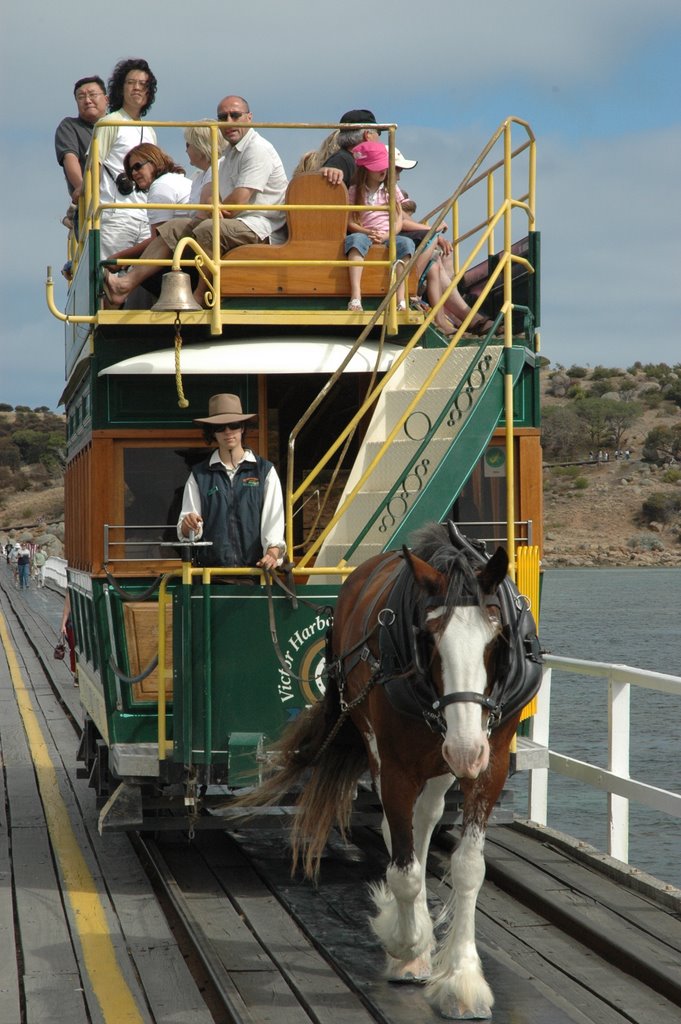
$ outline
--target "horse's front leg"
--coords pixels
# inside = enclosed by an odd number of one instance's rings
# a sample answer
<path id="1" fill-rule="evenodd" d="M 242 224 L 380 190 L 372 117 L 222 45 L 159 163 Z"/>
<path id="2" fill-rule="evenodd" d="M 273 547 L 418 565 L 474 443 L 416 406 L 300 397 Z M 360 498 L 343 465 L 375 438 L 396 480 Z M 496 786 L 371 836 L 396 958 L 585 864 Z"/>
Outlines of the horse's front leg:
<path id="1" fill-rule="evenodd" d="M 428 780 L 415 802 L 413 817 L 413 843 L 415 863 L 420 866 L 420 888 L 413 905 L 414 926 L 418 928 L 418 920 L 431 920 L 427 902 L 426 875 L 426 862 L 432 834 L 443 813 L 445 794 L 454 781 L 452 775 L 444 775 Z M 389 980 L 397 982 L 425 982 L 431 975 L 431 954 L 434 944 L 432 937 L 429 944 L 418 956 L 401 959 L 389 955 L 387 973 Z M 389 830 L 384 817 L 384 833 L 388 849 L 391 849 Z"/>
<path id="2" fill-rule="evenodd" d="M 433 939 L 432 923 L 425 898 L 424 869 L 414 846 L 413 814 L 418 794 L 416 786 L 402 777 L 395 776 L 383 765 L 380 776 L 380 795 L 384 813 L 383 832 L 391 857 L 384 882 L 371 886 L 371 893 L 377 912 L 371 923 L 374 931 L 388 954 L 388 976 L 394 980 L 419 980 L 429 975 L 429 957 Z"/>
<path id="3" fill-rule="evenodd" d="M 464 796 L 464 821 L 461 840 L 451 859 L 452 894 L 445 912 L 449 919 L 447 934 L 435 960 L 426 995 L 443 1016 L 450 1019 L 477 1019 L 490 1017 L 494 998 L 483 972 L 475 941 L 475 915 L 477 898 L 485 877 L 484 844 L 487 821 L 506 779 L 508 768 L 508 745 L 517 725 L 518 715 L 493 734 L 489 769 L 476 780 L 460 780 Z"/>
<path id="4" fill-rule="evenodd" d="M 449 918 L 446 935 L 436 957 L 431 978 L 428 984 L 427 998 L 448 1019 L 473 1019 L 490 1017 L 494 998 L 484 977 L 475 942 L 475 913 L 478 894 L 484 880 L 485 870 L 483 854 L 485 831 L 476 825 L 465 828 L 460 842 L 451 859 L 452 894 L 446 913 Z"/>

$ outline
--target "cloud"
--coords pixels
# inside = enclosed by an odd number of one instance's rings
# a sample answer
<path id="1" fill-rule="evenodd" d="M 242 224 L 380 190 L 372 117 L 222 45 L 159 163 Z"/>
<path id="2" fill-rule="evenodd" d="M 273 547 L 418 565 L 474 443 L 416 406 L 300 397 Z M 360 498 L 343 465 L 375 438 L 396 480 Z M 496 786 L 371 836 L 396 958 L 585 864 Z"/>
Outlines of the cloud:
<path id="1" fill-rule="evenodd" d="M 53 155 L 53 131 L 59 119 L 73 109 L 72 84 L 80 75 L 98 73 L 106 79 L 118 58 L 142 52 L 160 80 L 154 118 L 193 119 L 211 115 L 220 96 L 232 90 L 246 94 L 257 118 L 308 123 L 334 119 L 351 106 L 367 107 L 400 125 L 399 147 L 420 164 L 402 178 L 424 213 L 452 191 L 498 123 L 512 112 L 528 119 L 537 132 L 539 145 L 538 212 L 543 238 L 543 336 L 546 355 L 558 361 L 632 362 L 643 350 L 666 362 L 678 361 L 679 286 L 678 271 L 679 64 L 672 58 L 681 34 L 681 5 L 675 0 L 576 0 L 547 9 L 545 0 L 485 0 L 476 6 L 456 0 L 433 0 L 422 13 L 406 0 L 375 10 L 359 0 L 346 0 L 336 19 L 328 5 L 296 0 L 280 5 L 253 0 L 244 14 L 218 0 L 205 0 L 196 18 L 177 0 L 166 0 L 161 20 L 155 7 L 137 10 L 133 27 L 114 16 L 94 16 L 72 0 L 56 5 L 5 5 L 0 55 L 1 191 L 4 199 L 0 255 L 4 400 L 34 405 L 54 404 L 63 384 L 63 330 L 44 307 L 45 266 L 54 266 L 58 305 L 65 305 L 59 269 L 65 257 L 66 232 L 60 223 L 68 196 Z M 323 131 L 284 141 L 274 130 L 265 133 L 278 145 L 288 170 Z M 178 129 L 167 131 L 169 151 L 179 158 L 184 150 Z"/>

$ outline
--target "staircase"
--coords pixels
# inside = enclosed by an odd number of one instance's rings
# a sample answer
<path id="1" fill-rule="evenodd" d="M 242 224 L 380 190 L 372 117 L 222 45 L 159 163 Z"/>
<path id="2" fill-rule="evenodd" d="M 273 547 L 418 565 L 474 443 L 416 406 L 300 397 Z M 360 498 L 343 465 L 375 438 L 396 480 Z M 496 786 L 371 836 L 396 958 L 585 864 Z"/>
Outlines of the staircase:
<path id="1" fill-rule="evenodd" d="M 354 567 L 371 556 L 405 543 L 412 530 L 430 520 L 443 520 L 487 444 L 503 410 L 503 346 L 482 344 L 479 348 L 458 346 L 452 350 L 416 348 L 410 353 L 388 383 L 377 402 L 367 433 L 342 495 L 339 508 L 360 483 L 359 490 L 323 542 L 317 557 L 317 565 L 332 566 L 344 561 Z M 400 426 L 390 446 L 364 481 L 364 475 L 396 424 Z M 512 360 L 514 382 L 520 373 L 523 361 L 514 350 Z M 437 366 L 438 372 L 428 388 L 423 385 Z"/>

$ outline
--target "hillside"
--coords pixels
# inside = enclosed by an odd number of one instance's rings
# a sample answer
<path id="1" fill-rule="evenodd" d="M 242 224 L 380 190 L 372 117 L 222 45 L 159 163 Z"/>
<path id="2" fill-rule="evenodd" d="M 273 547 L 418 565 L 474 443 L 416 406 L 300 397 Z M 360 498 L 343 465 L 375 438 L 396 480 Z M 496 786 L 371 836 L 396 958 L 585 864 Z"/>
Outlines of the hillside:
<path id="1" fill-rule="evenodd" d="M 644 398 L 641 413 L 627 429 L 620 442 L 622 449 L 631 451 L 629 459 L 616 459 L 611 447 L 608 462 L 598 461 L 598 450 L 583 436 L 572 456 L 545 452 L 544 489 L 545 544 L 544 566 L 587 566 L 602 565 L 681 566 L 681 516 L 678 512 L 667 521 L 647 521 L 642 515 L 642 504 L 658 493 L 681 502 L 681 471 L 643 460 L 644 443 L 652 430 L 662 427 L 678 430 L 681 423 L 681 407 L 665 399 L 661 388 L 642 372 L 635 374 L 617 371 L 617 375 L 606 379 L 606 386 L 612 390 L 603 394 L 615 397 L 631 390 L 634 398 Z M 575 404 L 566 396 L 574 391 L 587 392 L 593 383 L 594 371 L 589 371 L 584 378 L 574 378 L 565 396 L 552 394 L 552 372 L 547 366 L 542 373 L 542 407 L 545 425 L 552 409 L 565 409 Z M 588 459 L 591 450 L 595 460 Z"/>

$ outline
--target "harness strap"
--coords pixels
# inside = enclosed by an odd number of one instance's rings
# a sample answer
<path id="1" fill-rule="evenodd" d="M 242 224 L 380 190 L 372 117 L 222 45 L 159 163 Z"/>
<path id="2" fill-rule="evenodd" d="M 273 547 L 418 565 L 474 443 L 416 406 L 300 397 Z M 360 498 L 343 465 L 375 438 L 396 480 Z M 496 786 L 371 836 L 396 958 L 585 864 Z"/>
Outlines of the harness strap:
<path id="1" fill-rule="evenodd" d="M 501 714 L 501 708 L 499 704 L 492 699 L 476 692 L 472 691 L 462 691 L 448 694 L 434 701 L 431 706 L 433 711 L 439 711 L 450 704 L 463 702 L 472 703 L 476 703 L 489 710 L 491 719 L 497 720 Z"/>

